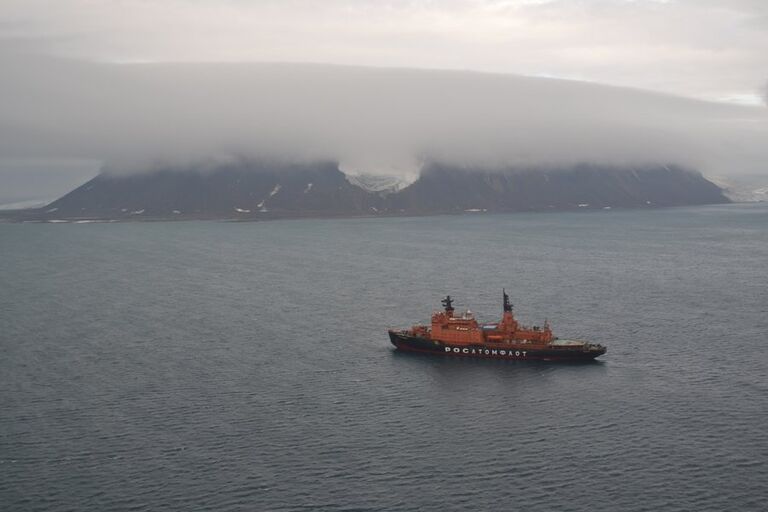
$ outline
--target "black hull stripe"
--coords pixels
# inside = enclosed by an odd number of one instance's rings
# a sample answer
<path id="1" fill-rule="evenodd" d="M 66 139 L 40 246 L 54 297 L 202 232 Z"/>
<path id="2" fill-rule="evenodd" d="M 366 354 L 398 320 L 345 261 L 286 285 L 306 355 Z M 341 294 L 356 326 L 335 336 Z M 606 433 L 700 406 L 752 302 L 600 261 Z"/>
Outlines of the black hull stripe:
<path id="1" fill-rule="evenodd" d="M 490 349 L 474 347 L 454 347 L 441 343 L 437 343 L 421 338 L 403 336 L 394 332 L 390 332 L 390 339 L 393 345 L 400 350 L 457 357 L 464 357 L 507 360 L 535 360 L 558 361 L 584 361 L 593 360 L 604 352 L 594 351 L 587 352 L 579 350 L 559 349 L 552 350 L 530 349 L 522 350 Z"/>

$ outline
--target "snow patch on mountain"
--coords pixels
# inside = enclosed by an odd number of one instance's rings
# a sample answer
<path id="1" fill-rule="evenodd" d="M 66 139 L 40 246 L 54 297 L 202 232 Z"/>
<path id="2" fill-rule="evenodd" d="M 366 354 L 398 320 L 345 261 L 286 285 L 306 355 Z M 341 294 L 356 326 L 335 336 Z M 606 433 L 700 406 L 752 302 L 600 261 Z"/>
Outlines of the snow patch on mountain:
<path id="1" fill-rule="evenodd" d="M 339 163 L 339 170 L 344 173 L 348 182 L 367 191 L 385 194 L 398 192 L 415 182 L 420 174 L 422 164 L 414 161 L 408 161 L 384 164 L 373 162 L 343 161 Z"/>
<path id="2" fill-rule="evenodd" d="M 768 201 L 768 179 L 764 176 L 731 176 L 727 177 L 717 176 L 706 176 L 707 179 L 722 189 L 725 196 L 732 201 L 737 202 L 764 202 Z"/>

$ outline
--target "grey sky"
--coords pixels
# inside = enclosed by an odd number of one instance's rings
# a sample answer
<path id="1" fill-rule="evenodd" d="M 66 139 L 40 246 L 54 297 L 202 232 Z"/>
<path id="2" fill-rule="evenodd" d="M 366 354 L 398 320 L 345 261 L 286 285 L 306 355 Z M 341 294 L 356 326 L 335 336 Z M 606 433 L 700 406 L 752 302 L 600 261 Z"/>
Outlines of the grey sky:
<path id="1" fill-rule="evenodd" d="M 354 65 L 460 69 L 566 78 L 656 90 L 697 98 L 755 104 L 762 101 L 761 89 L 768 79 L 768 2 L 761 0 L 328 0 L 153 0 L 4 0 L 0 5 L 0 34 L 3 46 L 17 45 L 65 55 L 109 61 L 224 61 L 317 62 Z"/>

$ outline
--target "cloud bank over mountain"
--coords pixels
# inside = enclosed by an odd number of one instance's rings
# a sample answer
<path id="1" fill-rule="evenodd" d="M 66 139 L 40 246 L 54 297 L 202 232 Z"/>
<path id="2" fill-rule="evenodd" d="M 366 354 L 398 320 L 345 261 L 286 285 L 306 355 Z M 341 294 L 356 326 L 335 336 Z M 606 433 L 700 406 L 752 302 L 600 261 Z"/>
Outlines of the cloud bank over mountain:
<path id="1" fill-rule="evenodd" d="M 208 158 L 268 158 L 352 162 L 357 171 L 412 169 L 417 161 L 436 160 L 467 166 L 532 166 L 579 162 L 626 165 L 670 162 L 717 174 L 765 172 L 768 153 L 768 109 L 712 103 L 641 91 L 572 81 L 470 72 L 300 64 L 108 64 L 8 52 L 0 54 L 4 78 L 0 83 L 0 158 L 60 158 L 99 159 L 117 171 L 143 170 L 160 162 L 193 162 Z"/>

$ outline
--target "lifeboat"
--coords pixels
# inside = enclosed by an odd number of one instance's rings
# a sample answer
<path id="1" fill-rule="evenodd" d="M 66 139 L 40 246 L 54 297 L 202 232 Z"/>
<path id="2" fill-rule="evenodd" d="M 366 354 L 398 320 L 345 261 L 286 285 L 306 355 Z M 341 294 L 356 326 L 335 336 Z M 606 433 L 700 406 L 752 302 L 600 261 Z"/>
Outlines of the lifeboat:
<path id="1" fill-rule="evenodd" d="M 497 323 L 479 323 L 469 310 L 458 315 L 453 306 L 453 300 L 450 295 L 442 300 L 443 310 L 432 313 L 430 325 L 415 325 L 409 329 L 397 330 L 389 330 L 389 336 L 392 344 L 399 350 L 457 357 L 472 357 L 511 360 L 576 361 L 590 361 L 606 353 L 606 346 L 581 340 L 560 339 L 554 336 L 547 321 L 541 326 L 526 327 L 518 323 L 514 316 L 513 307 L 505 290 L 503 290 L 503 312 L 501 320 Z"/>

